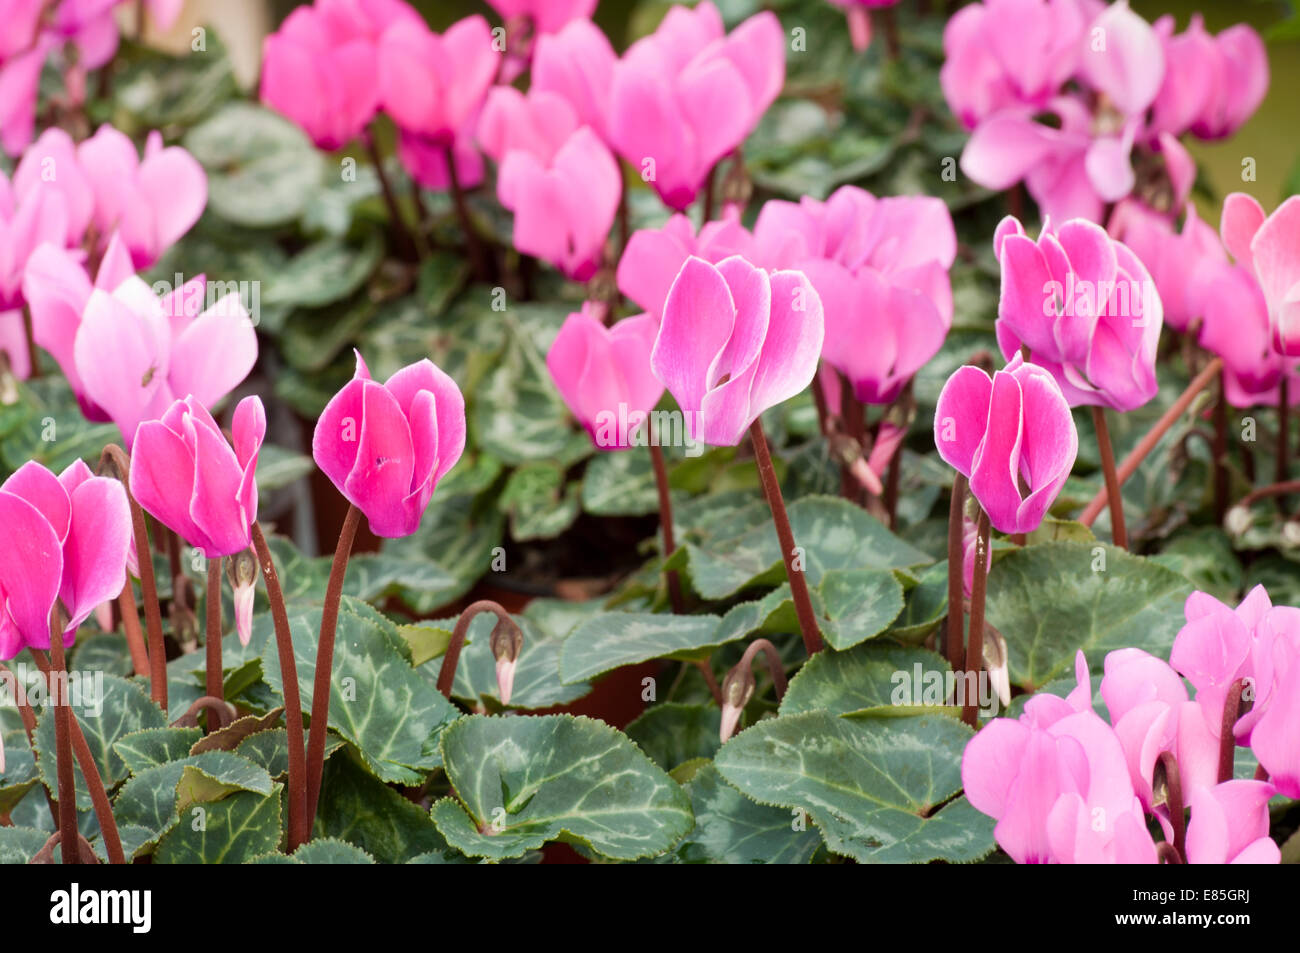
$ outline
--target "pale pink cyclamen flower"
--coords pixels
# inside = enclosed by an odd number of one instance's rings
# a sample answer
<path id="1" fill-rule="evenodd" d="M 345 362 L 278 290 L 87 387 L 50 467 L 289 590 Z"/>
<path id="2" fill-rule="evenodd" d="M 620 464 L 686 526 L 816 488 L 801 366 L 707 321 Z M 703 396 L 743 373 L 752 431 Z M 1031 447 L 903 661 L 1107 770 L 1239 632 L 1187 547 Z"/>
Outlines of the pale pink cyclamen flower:
<path id="1" fill-rule="evenodd" d="M 1200 298 L 1203 321 L 1197 338 L 1200 346 L 1223 359 L 1224 390 L 1229 403 L 1234 407 L 1277 406 L 1281 398 L 1281 383 L 1284 377 L 1289 381 L 1288 403 L 1293 406 L 1300 402 L 1300 361 L 1279 354 L 1274 348 L 1269 323 L 1268 307 L 1258 283 L 1248 267 L 1211 259 L 1200 261 L 1201 270 L 1186 288 Z"/>
<path id="2" fill-rule="evenodd" d="M 211 560 L 244 552 L 251 544 L 251 527 L 257 516 L 258 495 L 255 477 L 258 454 L 265 435 L 266 419 L 261 400 L 253 395 L 242 400 L 235 409 L 232 422 L 233 449 L 205 406 L 191 397 L 175 401 L 158 419 L 140 423 L 134 438 L 129 479 L 130 491 L 141 507 Z M 242 644 L 249 644 L 254 580 L 235 588 L 236 628 Z"/>
<path id="3" fill-rule="evenodd" d="M 863 51 L 869 47 L 872 34 L 872 26 L 869 10 L 897 5 L 898 0 L 830 0 L 831 3 L 844 9 L 854 50 Z"/>
<path id="4" fill-rule="evenodd" d="M 66 611 L 65 636 L 71 641 L 78 626 L 102 603 L 119 595 L 126 581 L 126 561 L 131 522 L 124 486 L 116 479 L 93 476 L 84 462 L 77 460 L 57 476 L 33 461 L 23 465 L 0 486 L 0 660 L 7 660 L 25 647 L 49 649 L 51 614 L 57 600 Z"/>
<path id="5" fill-rule="evenodd" d="M 110 416 L 89 398 L 76 366 L 75 341 L 86 308 L 95 287 L 110 293 L 135 274 L 131 259 L 118 233 L 114 232 L 108 243 L 93 284 L 81 263 L 82 254 L 51 243 L 42 244 L 29 259 L 23 277 L 22 291 L 30 309 L 34 342 L 53 356 L 62 370 L 87 419 L 98 422 L 111 420 Z"/>
<path id="6" fill-rule="evenodd" d="M 1185 331 L 1213 305 L 1214 295 L 1207 295 L 1210 274 L 1227 265 L 1227 258 L 1216 230 L 1198 217 L 1194 205 L 1188 205 L 1185 219 L 1180 232 L 1158 215 L 1130 214 L 1118 229 L 1113 218 L 1109 232 L 1134 252 L 1148 270 L 1162 303 L 1165 323 L 1176 330 Z"/>
<path id="7" fill-rule="evenodd" d="M 207 179 L 202 167 L 189 152 L 178 146 L 164 147 L 160 133 L 149 133 L 141 160 L 131 139 L 111 126 L 103 124 L 95 135 L 78 145 L 77 157 L 94 193 L 94 225 L 101 236 L 118 229 L 137 269 L 144 269 L 157 262 L 163 252 L 188 232 L 203 212 L 207 199 Z"/>
<path id="8" fill-rule="evenodd" d="M 777 96 L 784 82 L 785 37 L 777 18 L 767 10 L 750 17 L 727 35 L 715 5 L 707 0 L 694 8 L 672 7 L 655 33 L 634 43 L 614 68 L 609 106 L 609 139 L 620 154 L 637 168 L 669 207 L 681 211 L 691 204 L 715 164 L 742 143 Z"/>
<path id="9" fill-rule="evenodd" d="M 336 150 L 362 133 L 379 108 L 378 39 L 389 26 L 401 22 L 423 27 L 418 14 L 402 0 L 316 0 L 316 4 L 295 8 L 277 31 L 264 39 L 260 99 L 298 124 L 321 149 Z"/>
<path id="10" fill-rule="evenodd" d="M 1205 31 L 1201 14 L 1193 14 L 1187 31 L 1174 35 L 1174 16 L 1166 15 L 1155 21 L 1154 28 L 1162 43 L 1166 65 L 1165 77 L 1153 105 L 1151 130 L 1172 132 L 1175 136 L 1188 130 L 1201 139 L 1220 139 L 1232 135 L 1258 108 L 1268 90 L 1269 74 L 1267 54 L 1263 41 L 1255 30 L 1246 24 L 1237 24 L 1214 36 Z"/>
<path id="11" fill-rule="evenodd" d="M 477 113 L 498 69 L 499 55 L 494 48 L 491 30 L 485 18 L 474 14 L 455 23 L 442 35 L 430 31 L 421 21 L 400 20 L 387 27 L 380 40 L 378 74 L 381 105 L 405 134 L 426 140 L 430 147 L 447 148 Z"/>
<path id="12" fill-rule="evenodd" d="M 63 129 L 55 127 L 46 130 L 24 152 L 14 171 L 12 192 L 21 212 L 21 204 L 39 194 L 46 199 L 45 213 L 63 223 L 63 235 L 58 238 L 51 223 L 43 223 L 39 228 L 46 239 L 55 245 L 73 247 L 81 244 L 88 228 L 95 217 L 96 191 L 79 156 L 79 147 Z"/>
<path id="13" fill-rule="evenodd" d="M 567 100 L 575 111 L 580 123 L 590 126 L 609 144 L 607 121 L 614 68 L 618 58 L 603 31 L 589 20 L 576 18 L 554 34 L 545 34 L 537 38 L 531 69 L 530 91 L 534 94 L 545 92 L 558 94 Z"/>
<path id="14" fill-rule="evenodd" d="M 822 303 L 806 277 L 798 271 L 780 270 L 769 273 L 736 255 L 714 265 L 694 256 L 688 259 L 670 290 L 651 357 L 653 372 L 673 395 L 684 414 L 690 437 L 713 446 L 736 446 L 762 412 L 796 395 L 811 383 L 816 372 L 824 331 Z"/>
<path id="15" fill-rule="evenodd" d="M 970 490 L 989 516 L 992 526 L 1004 533 L 1028 533 L 1037 528 L 1066 481 L 1077 455 L 1078 437 L 1069 406 L 1052 375 L 1015 355 L 1005 369 L 995 372 L 992 379 L 980 368 L 968 364 L 954 372 L 942 389 L 935 410 L 935 444 L 942 458 L 970 480 Z M 1026 496 L 1019 485 L 1022 478 L 1030 490 Z"/>
<path id="16" fill-rule="evenodd" d="M 206 408 L 214 405 L 244 380 L 256 361 L 258 348 L 254 326 L 235 291 L 200 312 L 207 286 L 201 276 L 160 299 L 144 281 L 132 275 L 111 291 L 96 287 L 89 293 L 72 345 L 74 373 L 70 378 L 82 381 L 82 403 L 99 407 L 120 429 L 129 448 L 139 422 L 158 418 L 182 394 L 191 395 Z"/>
<path id="17" fill-rule="evenodd" d="M 1079 0 L 988 0 L 962 7 L 948 20 L 943 37 L 945 61 L 939 75 L 944 94 L 951 110 L 966 127 L 972 130 L 983 120 L 1005 107 L 1022 106 L 1038 109 L 1045 108 L 1078 67 L 1087 21 Z"/>
<path id="18" fill-rule="evenodd" d="M 1156 394 L 1155 356 L 1163 318 L 1162 306 L 1149 272 L 1128 247 L 1111 239 L 1101 227 L 1084 220 L 1069 221 L 1056 228 L 1048 221 L 1036 242 L 1027 237 L 1017 220 L 1008 216 L 998 225 L 993 244 L 1003 272 L 996 331 L 1001 352 L 1008 359 L 1023 346 L 1029 348 L 1029 360 L 1051 372 L 1071 406 L 1098 405 L 1124 411 L 1142 406 Z"/>
<path id="19" fill-rule="evenodd" d="M 1300 196 L 1291 196 L 1268 216 L 1254 198 L 1243 193 L 1232 193 L 1225 199 L 1220 229 L 1226 248 L 1238 265 L 1251 270 L 1258 282 L 1266 303 L 1274 350 L 1287 357 L 1300 356 Z"/>
<path id="20" fill-rule="evenodd" d="M 650 366 L 650 355 L 659 328 L 654 316 L 646 314 L 625 318 L 607 328 L 599 318 L 600 308 L 587 302 L 581 312 L 569 315 L 547 354 L 547 366 L 556 387 L 566 404 L 591 437 L 595 445 L 602 450 L 621 450 L 635 446 L 634 438 L 663 394 L 664 386 L 655 377 Z"/>
<path id="21" fill-rule="evenodd" d="M 767 266 L 803 270 L 823 301 L 826 327 L 822 358 L 848 378 L 858 401 L 879 404 L 891 403 L 910 379 L 939 349 L 952 323 L 952 301 L 948 270 L 956 257 L 956 237 L 949 212 L 941 199 L 903 196 L 878 199 L 860 188 L 844 185 L 823 203 L 807 197 L 798 202 L 770 201 L 763 206 L 753 231 L 758 258 Z"/>
<path id="22" fill-rule="evenodd" d="M 571 21 L 588 19 L 595 10 L 598 0 L 487 0 L 504 20 L 526 18 L 536 32 L 546 34 L 555 33 Z"/>
<path id="23" fill-rule="evenodd" d="M 42 34 L 33 46 L 7 58 L 0 58 L 0 149 L 12 156 L 19 155 L 31 141 L 34 131 L 40 77 L 52 40 Z"/>
<path id="24" fill-rule="evenodd" d="M 313 459 L 342 495 L 366 516 L 373 534 L 392 539 L 415 533 L 437 483 L 462 456 L 466 435 L 464 397 L 454 381 L 427 359 L 397 370 L 384 384 L 372 380 L 365 363 L 358 352 L 356 376 L 331 399 L 319 418 L 313 437 Z"/>
<path id="25" fill-rule="evenodd" d="M 1270 821 L 1267 803 L 1276 791 L 1269 783 L 1252 780 L 1229 780 L 1213 787 L 1196 790 L 1188 800 L 1191 810 L 1191 817 L 1187 827 L 1186 844 L 1187 862 L 1197 864 L 1279 864 L 1281 859 L 1279 846 L 1269 837 Z"/>
<path id="26" fill-rule="evenodd" d="M 739 210 L 725 210 L 721 219 L 703 223 L 697 234 L 690 220 L 685 215 L 675 214 L 660 228 L 640 229 L 632 233 L 619 261 L 616 278 L 619 290 L 650 314 L 660 318 L 669 290 L 686 260 L 693 256 L 715 264 L 735 254 L 756 261 L 754 238 L 740 222 Z"/>
<path id="27" fill-rule="evenodd" d="M 1164 752 L 1172 752 L 1177 762 L 1184 804 L 1191 792 L 1217 784 L 1219 748 L 1218 736 L 1210 732 L 1200 704 L 1189 700 L 1183 681 L 1166 662 L 1136 647 L 1109 652 L 1104 661 L 1104 674 L 1100 689 L 1116 734 L 1124 751 L 1132 782 L 1145 810 L 1156 813 L 1164 824 L 1169 820 L 1164 806 L 1155 807 L 1153 787 L 1157 761 Z"/>
<path id="28" fill-rule="evenodd" d="M 1156 851 L 1126 768 L 1123 750 L 1111 727 L 1092 710 L 1088 667 L 1081 651 L 1075 663 L 1079 686 L 1067 699 L 1045 694 L 1033 695 L 1019 719 L 998 718 L 990 722 L 969 741 L 962 759 L 962 778 L 966 796 L 974 808 L 996 819 L 995 840 L 1017 863 L 1156 863 Z"/>

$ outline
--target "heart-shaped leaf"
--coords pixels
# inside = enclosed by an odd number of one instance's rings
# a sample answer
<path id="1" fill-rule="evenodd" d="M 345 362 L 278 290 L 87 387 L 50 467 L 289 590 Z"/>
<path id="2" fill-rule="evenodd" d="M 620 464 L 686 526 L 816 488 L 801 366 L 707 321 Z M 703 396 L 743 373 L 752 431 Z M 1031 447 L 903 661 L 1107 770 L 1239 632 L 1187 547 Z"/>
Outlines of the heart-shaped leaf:
<path id="1" fill-rule="evenodd" d="M 560 675 L 565 684 L 581 682 L 617 668 L 657 658 L 679 658 L 698 657 L 718 644 L 719 618 L 711 615 L 679 616 L 665 614 L 609 612 L 592 618 L 581 624 L 566 638 L 560 651 Z M 736 633 L 729 638 L 739 638 L 744 633 Z"/>

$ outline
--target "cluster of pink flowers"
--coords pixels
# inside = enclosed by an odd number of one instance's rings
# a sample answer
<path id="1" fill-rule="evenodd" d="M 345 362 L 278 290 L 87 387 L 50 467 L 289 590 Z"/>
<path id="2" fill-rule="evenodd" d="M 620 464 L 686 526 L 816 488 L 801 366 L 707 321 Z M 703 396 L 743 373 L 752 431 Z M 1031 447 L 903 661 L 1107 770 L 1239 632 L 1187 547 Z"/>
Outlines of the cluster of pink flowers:
<path id="1" fill-rule="evenodd" d="M 1100 0 L 987 0 L 963 8 L 949 20 L 944 36 L 946 60 L 940 78 L 951 110 L 973 133 L 960 161 L 969 178 L 989 188 L 1004 189 L 1022 180 L 1046 216 L 1061 220 L 1078 217 L 1101 223 L 1108 204 L 1139 205 L 1144 212 L 1173 218 L 1184 205 L 1195 169 L 1177 137 L 1186 132 L 1207 140 L 1229 136 L 1256 110 L 1268 87 L 1268 65 L 1262 39 L 1244 24 L 1210 37 L 1197 16 L 1185 32 L 1177 35 L 1170 15 L 1151 25 L 1130 9 L 1126 0 L 1104 5 Z M 1131 157 L 1135 149 L 1145 158 L 1140 165 L 1158 170 L 1150 181 L 1138 182 Z"/>
<path id="2" fill-rule="evenodd" d="M 261 99 L 302 126 L 321 148 L 336 149 L 361 134 L 381 109 L 399 129 L 398 153 L 407 170 L 425 188 L 478 186 L 486 175 L 480 151 L 498 163 L 497 196 L 515 215 L 514 244 L 520 251 L 543 258 L 577 281 L 589 278 L 600 264 L 622 193 L 621 155 L 676 210 L 693 203 L 715 163 L 738 147 L 776 96 L 784 82 L 784 36 L 773 14 L 756 14 L 727 35 L 717 9 L 707 1 L 692 9 L 673 6 L 655 33 L 635 43 L 620 59 L 600 30 L 588 18 L 594 3 L 496 3 L 510 30 L 527 33 L 526 52 L 501 46 L 484 18 L 470 15 L 437 35 L 401 0 L 317 0 L 314 6 L 298 8 L 265 44 Z M 532 82 L 525 95 L 510 85 L 527 62 Z"/>
<path id="3" fill-rule="evenodd" d="M 1300 609 L 1273 606 L 1263 588 L 1257 586 L 1235 610 L 1202 592 L 1192 593 L 1185 606 L 1186 624 L 1176 638 L 1168 663 L 1137 648 L 1122 649 L 1107 654 L 1100 689 L 1110 721 L 1094 713 L 1088 666 L 1081 651 L 1076 662 L 1077 687 L 1065 699 L 1043 692 L 1030 697 L 1019 719 L 994 719 L 971 740 L 964 755 L 962 774 L 966 795 L 975 807 L 996 819 L 995 840 L 1019 863 L 1156 863 L 1159 855 L 1146 821 L 1153 816 L 1178 858 L 1188 863 L 1278 863 L 1281 851 L 1269 835 L 1268 800 L 1275 794 L 1296 797 L 1300 788 Z M 1232 779 L 1232 755 L 1237 745 L 1250 747 L 1261 766 L 1255 779 Z M 1184 832 L 1183 808 L 1190 807 L 1190 820 Z M 1184 679 L 1196 690 L 1190 699 Z"/>
<path id="4" fill-rule="evenodd" d="M 0 3 L 0 21 L 5 25 L 0 41 L 0 148 L 11 155 L 19 155 L 33 137 L 41 71 L 52 58 L 63 70 L 65 85 L 63 94 L 70 107 L 85 102 L 85 72 L 103 67 L 117 52 L 119 36 L 114 9 L 128 0 L 5 0 Z M 169 28 L 180 12 L 183 0 L 145 0 L 153 22 L 161 29 Z"/>
<path id="5" fill-rule="evenodd" d="M 107 124 L 79 144 L 60 128 L 47 129 L 22 155 L 11 182 L 0 172 L 0 345 L 19 379 L 30 375 L 29 356 L 20 308 L 30 304 L 36 342 L 56 356 L 80 398 L 85 396 L 73 357 L 76 329 L 91 297 L 91 281 L 84 266 L 87 260 L 99 262 L 96 286 L 111 293 L 137 269 L 147 268 L 194 225 L 206 205 L 207 177 L 195 158 L 180 147 L 165 147 L 156 131 L 148 137 L 142 159 L 131 139 Z M 117 353 L 121 342 L 109 352 L 91 350 L 93 354 Z"/>

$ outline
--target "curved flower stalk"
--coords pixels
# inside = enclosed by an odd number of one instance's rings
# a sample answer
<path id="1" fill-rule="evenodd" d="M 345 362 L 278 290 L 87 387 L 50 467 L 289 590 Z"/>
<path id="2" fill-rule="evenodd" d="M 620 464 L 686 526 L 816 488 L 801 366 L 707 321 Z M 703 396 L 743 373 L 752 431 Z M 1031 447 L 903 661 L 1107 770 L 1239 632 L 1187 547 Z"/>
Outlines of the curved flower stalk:
<path id="1" fill-rule="evenodd" d="M 693 256 L 687 260 L 669 292 L 660 329 L 651 356 L 651 369 L 678 402 L 689 438 L 716 446 L 736 446 L 749 428 L 759 472 L 776 527 L 806 649 L 810 655 L 823 647 L 780 490 L 759 416 L 765 410 L 799 393 L 813 381 L 824 334 L 822 303 L 804 274 L 794 271 L 767 272 L 734 255 L 715 266 Z"/>
<path id="2" fill-rule="evenodd" d="M 503 705 L 508 705 L 512 692 L 517 662 L 523 647 L 523 634 L 517 623 L 501 605 L 491 600 L 479 600 L 468 606 L 458 618 L 440 668 L 436 686 L 439 692 L 450 700 L 460 655 L 472 620 L 482 612 L 490 612 L 498 618 L 490 637 L 490 648 L 494 656 L 499 699 Z"/>
<path id="3" fill-rule="evenodd" d="M 787 683 L 784 667 L 776 647 L 767 639 L 759 638 L 750 643 L 739 661 L 725 676 L 720 689 L 721 707 L 720 738 L 724 744 L 735 732 L 744 709 L 751 699 L 756 688 L 756 684 L 752 670 L 753 661 L 759 652 L 763 653 L 773 685 L 775 700 L 779 703 L 785 695 Z"/>
<path id="4" fill-rule="evenodd" d="M 307 753 L 304 833 L 312 829 L 320 788 L 330 697 L 335 630 L 348 559 L 361 514 L 367 517 L 371 531 L 379 537 L 396 538 L 416 533 L 438 481 L 456 464 L 464 450 L 466 433 L 465 399 L 454 381 L 427 359 L 397 370 L 384 384 L 373 380 L 358 351 L 356 376 L 330 400 L 318 421 L 313 436 L 313 456 L 317 464 L 350 504 L 334 555 L 323 608 L 313 692 L 312 721 Z M 268 555 L 261 555 L 265 571 Z"/>

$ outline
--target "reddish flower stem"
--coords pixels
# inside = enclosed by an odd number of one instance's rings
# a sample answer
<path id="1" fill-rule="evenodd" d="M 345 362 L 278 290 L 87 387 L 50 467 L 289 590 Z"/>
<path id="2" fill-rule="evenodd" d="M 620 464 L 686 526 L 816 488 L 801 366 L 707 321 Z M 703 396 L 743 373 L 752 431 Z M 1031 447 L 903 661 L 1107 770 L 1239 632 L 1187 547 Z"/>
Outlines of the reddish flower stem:
<path id="1" fill-rule="evenodd" d="M 459 659 L 471 623 L 476 616 L 483 612 L 491 612 L 500 620 L 511 625 L 515 625 L 508 612 L 497 602 L 490 600 L 479 600 L 468 606 L 459 616 L 439 670 L 436 688 L 446 698 L 450 700 Z"/>
<path id="2" fill-rule="evenodd" d="M 130 458 L 122 448 L 110 443 L 103 450 L 101 456 L 101 473 L 107 463 L 116 471 L 114 475 L 123 485 L 131 512 L 148 636 L 148 658 L 150 666 L 150 680 L 151 698 L 166 712 L 168 707 L 167 664 L 160 607 L 147 527 L 143 511 L 129 490 Z"/>
<path id="3" fill-rule="evenodd" d="M 1280 483 L 1284 482 L 1287 476 L 1289 449 L 1289 382 L 1288 375 L 1284 373 L 1279 384 L 1279 399 L 1278 408 L 1279 420 L 1276 457 L 1275 482 Z M 1278 501 L 1279 510 L 1285 511 L 1285 501 L 1279 496 Z"/>
<path id="4" fill-rule="evenodd" d="M 334 555 L 326 591 L 319 636 L 312 698 L 311 721 L 307 750 L 306 800 L 305 829 L 310 831 L 314 823 L 320 792 L 329 709 L 336 626 L 348 561 L 361 514 L 355 504 L 350 504 L 340 534 Z"/>
<path id="5" fill-rule="evenodd" d="M 1181 778 L 1178 763 L 1172 752 L 1166 751 L 1159 756 L 1158 763 L 1163 767 L 1166 792 L 1165 803 L 1173 833 L 1172 846 L 1180 862 L 1185 858 L 1185 824 L 1183 795 L 1181 789 Z"/>
<path id="6" fill-rule="evenodd" d="M 395 249 L 402 258 L 413 261 L 416 257 L 416 245 L 409 228 L 401 213 L 393 190 L 383 166 L 383 161 L 373 134 L 367 132 L 362 137 L 366 143 L 369 155 L 381 188 L 382 195 L 389 214 L 391 231 L 394 237 Z"/>
<path id="7" fill-rule="evenodd" d="M 1213 495 L 1214 517 L 1216 525 L 1222 524 L 1227 508 L 1229 489 L 1229 477 L 1226 463 L 1228 452 L 1227 426 L 1228 422 L 1224 376 L 1221 370 L 1219 377 L 1218 399 L 1213 413 L 1214 434 L 1212 446 L 1213 462 Z"/>
<path id="8" fill-rule="evenodd" d="M 1195 396 L 1218 375 L 1223 366 L 1222 358 L 1215 357 L 1198 374 L 1174 403 L 1117 467 L 1117 478 L 1120 486 L 1126 481 L 1190 405 Z M 1097 493 L 1085 508 L 1078 519 L 1084 526 L 1091 526 L 1108 501 L 1108 491 L 1104 489 Z"/>
<path id="9" fill-rule="evenodd" d="M 764 654 L 770 677 L 773 683 L 776 700 L 780 702 L 783 698 L 787 688 L 787 679 L 779 653 L 773 643 L 765 638 L 760 638 L 750 642 L 736 667 L 744 671 L 748 671 L 755 657 L 760 651 Z"/>
<path id="10" fill-rule="evenodd" d="M 1246 684 L 1245 679 L 1237 679 L 1231 686 L 1226 697 L 1221 723 L 1217 781 L 1221 783 L 1233 779 L 1234 759 L 1236 743 L 1234 728 L 1240 714 L 1241 704 Z"/>
<path id="11" fill-rule="evenodd" d="M 1113 544 L 1122 549 L 1127 549 L 1128 545 L 1120 486 L 1120 481 L 1117 475 L 1112 445 L 1104 410 L 1101 406 L 1092 406 L 1092 412 L 1101 459 L 1107 498 L 1111 519 Z"/>
<path id="12" fill-rule="evenodd" d="M 963 660 L 964 624 L 963 549 L 964 511 L 968 480 L 965 476 L 959 473 L 954 478 L 950 507 L 948 537 L 948 597 L 947 638 L 944 655 L 954 671 L 959 669 Z"/>
<path id="13" fill-rule="evenodd" d="M 134 673 L 141 677 L 148 677 L 150 673 L 150 665 L 142 631 L 132 581 L 128 576 L 118 600 L 125 636 L 130 653 Z"/>
<path id="14" fill-rule="evenodd" d="M 205 637 L 206 675 L 206 695 L 219 699 L 224 699 L 222 645 L 222 613 L 220 589 L 222 558 L 209 559 L 205 597 L 206 632 Z"/>
<path id="15" fill-rule="evenodd" d="M 760 418 L 756 418 L 751 426 L 750 431 L 758 471 L 774 522 L 806 651 L 810 657 L 824 647 L 810 598 L 803 570 L 795 566 L 796 546 L 785 505 Z"/>
<path id="16" fill-rule="evenodd" d="M 972 727 L 978 727 L 978 677 L 983 665 L 983 645 L 987 576 L 988 551 L 990 534 L 990 521 L 988 515 L 981 506 L 977 520 L 977 533 L 974 570 L 972 583 L 969 634 L 964 669 L 968 676 L 965 702 L 962 715 L 963 721 Z M 976 687 L 974 692 L 968 678 L 973 673 Z"/>
<path id="17" fill-rule="evenodd" d="M 480 280 L 486 280 L 488 276 L 487 263 L 465 199 L 464 192 L 459 179 L 452 147 L 448 146 L 444 151 L 454 208 L 465 237 L 467 253 L 476 278 Z"/>
<path id="18" fill-rule="evenodd" d="M 288 844 L 290 852 L 307 840 L 311 828 L 306 824 L 305 767 L 303 718 L 295 654 L 287 613 L 273 558 L 259 524 L 254 522 L 251 528 L 252 540 L 267 590 L 277 643 L 278 658 L 281 670 L 282 692 L 285 703 L 285 719 L 288 753 Z"/>
<path id="19" fill-rule="evenodd" d="M 663 557 L 666 561 L 675 551 L 673 524 L 673 514 L 667 470 L 661 447 L 650 441 L 648 447 L 653 466 L 658 494 L 661 528 L 663 540 Z M 674 569 L 666 573 L 667 585 L 673 612 L 678 615 L 684 613 L 684 601 L 678 574 Z"/>
<path id="20" fill-rule="evenodd" d="M 1273 484 L 1253 490 L 1234 505 L 1240 507 L 1247 507 L 1262 499 L 1294 493 L 1300 493 L 1300 480 L 1291 480 Z"/>

